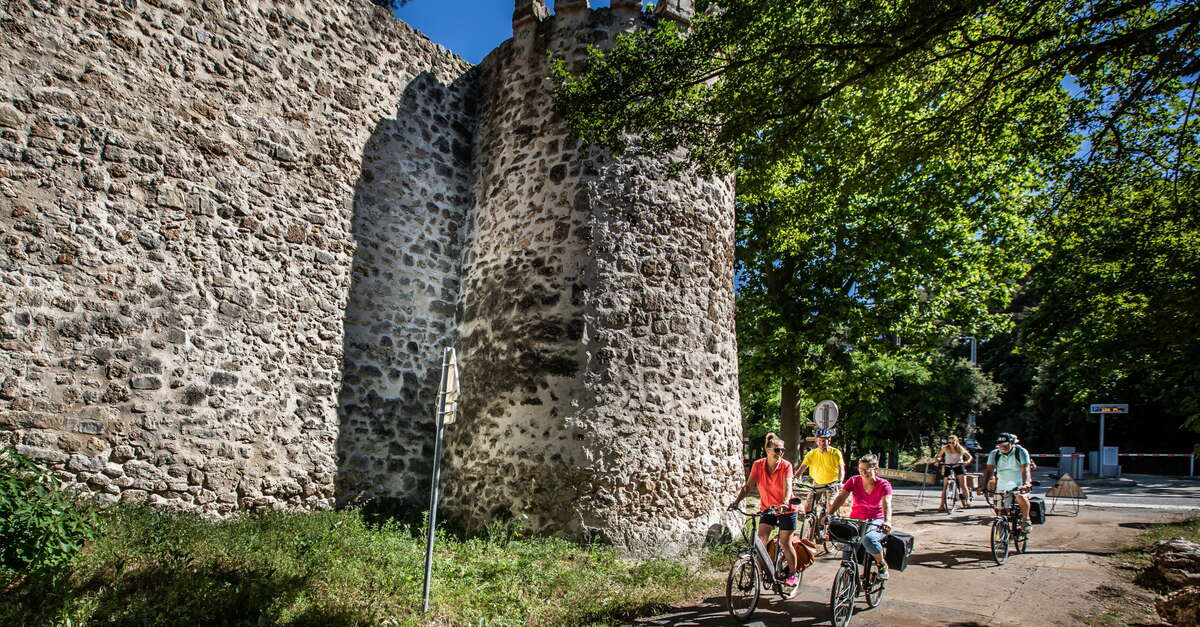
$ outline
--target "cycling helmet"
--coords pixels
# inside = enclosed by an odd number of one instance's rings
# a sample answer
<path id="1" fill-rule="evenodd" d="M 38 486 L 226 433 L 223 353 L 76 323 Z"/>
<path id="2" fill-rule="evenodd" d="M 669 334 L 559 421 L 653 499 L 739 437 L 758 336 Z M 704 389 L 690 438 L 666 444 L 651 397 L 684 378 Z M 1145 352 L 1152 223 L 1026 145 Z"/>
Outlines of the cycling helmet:
<path id="1" fill-rule="evenodd" d="M 1013 444 L 1016 442 L 1016 438 L 1010 433 L 1006 432 L 1002 432 L 995 441 L 996 445 L 1007 444 Z"/>
<path id="2" fill-rule="evenodd" d="M 818 429 L 815 434 L 815 437 L 820 438 L 831 438 L 833 434 L 831 430 L 827 429 Z"/>

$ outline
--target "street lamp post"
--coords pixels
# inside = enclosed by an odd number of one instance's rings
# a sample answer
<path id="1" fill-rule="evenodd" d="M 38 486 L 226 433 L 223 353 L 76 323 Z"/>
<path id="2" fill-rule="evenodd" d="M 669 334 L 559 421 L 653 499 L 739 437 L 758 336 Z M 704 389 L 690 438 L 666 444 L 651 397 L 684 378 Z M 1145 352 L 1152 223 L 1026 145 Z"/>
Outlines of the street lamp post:
<path id="1" fill-rule="evenodd" d="M 979 446 L 975 437 L 976 427 L 976 417 L 973 411 L 968 414 L 966 433 L 966 438 L 970 441 L 975 443 L 977 448 Z M 970 360 L 973 365 L 977 367 L 977 340 L 975 336 L 964 336 L 958 339 L 970 341 Z M 979 464 L 978 455 L 974 455 L 975 459 L 975 472 L 979 472 Z"/>

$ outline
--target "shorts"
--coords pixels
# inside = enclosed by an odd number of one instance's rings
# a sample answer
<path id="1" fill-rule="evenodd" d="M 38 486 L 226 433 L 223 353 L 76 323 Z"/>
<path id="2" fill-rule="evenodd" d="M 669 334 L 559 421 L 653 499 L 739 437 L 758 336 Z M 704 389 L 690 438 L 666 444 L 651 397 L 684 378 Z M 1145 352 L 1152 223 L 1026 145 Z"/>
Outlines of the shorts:
<path id="1" fill-rule="evenodd" d="M 954 464 L 950 465 L 942 466 L 942 476 L 947 478 L 951 474 L 958 476 L 964 475 L 966 471 L 963 464 Z"/>
<path id="2" fill-rule="evenodd" d="M 761 524 L 765 524 L 777 527 L 782 531 L 794 531 L 797 525 L 798 517 L 796 511 L 789 514 L 781 514 L 777 515 L 765 514 L 761 517 Z"/>

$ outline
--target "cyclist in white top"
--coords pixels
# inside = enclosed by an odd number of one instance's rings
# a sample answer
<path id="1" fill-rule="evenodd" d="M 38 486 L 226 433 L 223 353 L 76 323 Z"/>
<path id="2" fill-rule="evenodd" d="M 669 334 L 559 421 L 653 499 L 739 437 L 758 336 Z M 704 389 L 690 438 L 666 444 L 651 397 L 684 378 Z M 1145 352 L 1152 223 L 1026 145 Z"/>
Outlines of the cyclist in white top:
<path id="1" fill-rule="evenodd" d="M 959 483 L 959 492 L 963 506 L 968 507 L 970 503 L 969 498 L 969 491 L 966 484 L 965 465 L 970 464 L 973 460 L 971 453 L 961 443 L 957 435 L 950 435 L 947 439 L 947 443 L 943 445 L 934 461 L 941 467 L 941 476 L 943 477 L 940 508 L 946 509 L 946 479 L 952 477 Z"/>

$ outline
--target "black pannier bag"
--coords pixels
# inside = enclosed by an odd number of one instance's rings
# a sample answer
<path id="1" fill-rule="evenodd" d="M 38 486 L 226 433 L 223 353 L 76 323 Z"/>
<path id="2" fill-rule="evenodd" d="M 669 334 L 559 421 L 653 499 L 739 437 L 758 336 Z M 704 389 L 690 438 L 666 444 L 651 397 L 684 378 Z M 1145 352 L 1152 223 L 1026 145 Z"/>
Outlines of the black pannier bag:
<path id="1" fill-rule="evenodd" d="M 912 535 L 897 531 L 893 531 L 884 538 L 884 558 L 890 570 L 903 572 L 907 566 L 907 561 L 915 546 L 915 540 Z"/>
<path id="2" fill-rule="evenodd" d="M 1046 521 L 1046 509 L 1044 500 L 1038 497 L 1030 497 L 1030 519 L 1033 524 L 1044 524 Z"/>
<path id="3" fill-rule="evenodd" d="M 834 540 L 846 543 L 852 543 L 858 541 L 858 527 L 852 523 L 847 522 L 840 520 L 832 520 L 829 524 L 829 531 L 831 536 Z"/>

